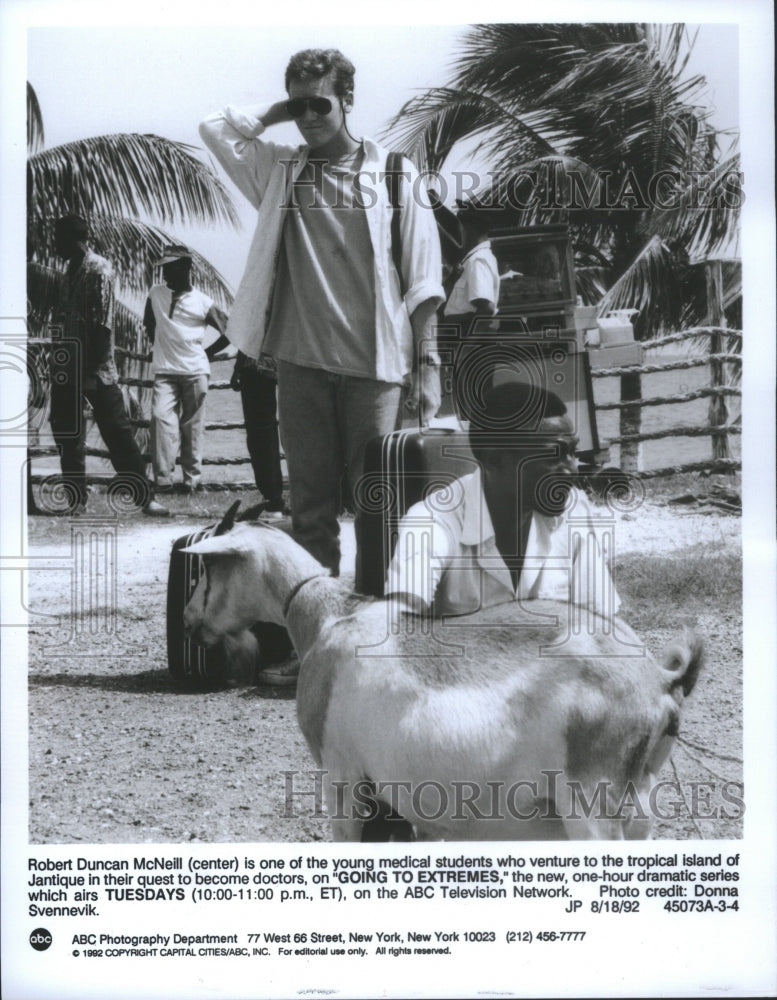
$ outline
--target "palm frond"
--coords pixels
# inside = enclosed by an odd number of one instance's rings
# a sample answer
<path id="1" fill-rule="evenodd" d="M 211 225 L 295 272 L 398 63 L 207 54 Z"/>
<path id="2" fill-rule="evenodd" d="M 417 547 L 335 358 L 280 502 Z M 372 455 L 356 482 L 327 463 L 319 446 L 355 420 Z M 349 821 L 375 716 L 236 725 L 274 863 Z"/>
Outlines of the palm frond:
<path id="1" fill-rule="evenodd" d="M 703 322 L 704 292 L 690 258 L 735 240 L 742 196 L 735 152 L 720 157 L 721 134 L 711 126 L 705 78 L 688 70 L 694 39 L 684 24 L 586 23 L 548 24 L 475 24 L 464 37 L 450 86 L 430 91 L 408 102 L 391 124 L 404 141 L 437 168 L 460 142 L 489 164 L 488 180 L 480 196 L 509 208 L 497 224 L 526 225 L 564 220 L 569 225 L 578 267 L 580 295 L 605 309 L 634 308 L 641 310 L 635 327 L 642 338 L 685 322 Z M 705 174 L 704 192 L 711 207 L 701 211 L 686 180 L 693 172 Z M 556 198 L 553 193 L 570 180 L 577 184 L 583 203 Z M 733 283 L 728 307 L 734 317 L 741 300 Z M 670 210 L 662 210 L 659 202 L 668 192 L 674 197 Z"/>
<path id="2" fill-rule="evenodd" d="M 465 55 L 465 70 L 458 82 L 476 92 L 486 92 L 551 143 L 556 150 L 618 173 L 626 162 L 645 180 L 669 158 L 685 162 L 687 133 L 671 126 L 678 108 L 695 107 L 701 99 L 704 81 L 700 76 L 686 77 L 677 68 L 678 54 L 687 34 L 682 25 L 671 25 L 652 32 L 648 26 L 584 25 L 505 25 L 484 27 L 485 42 L 473 34 L 472 52 Z M 487 51 L 492 44 L 498 51 Z"/>
<path id="3" fill-rule="evenodd" d="M 35 153 L 28 159 L 28 211 L 31 216 L 54 218 L 73 212 L 91 216 L 155 216 L 166 222 L 223 222 L 238 226 L 238 215 L 226 188 L 194 153 L 192 147 L 156 136 L 133 133 L 98 136 L 68 143 Z"/>
<path id="4" fill-rule="evenodd" d="M 45 144 L 45 135 L 42 114 L 36 93 L 28 81 L 26 86 L 27 120 L 27 146 L 28 152 L 36 152 Z"/>
<path id="5" fill-rule="evenodd" d="M 602 267 L 582 266 L 576 266 L 575 271 L 576 294 L 580 296 L 584 305 L 596 305 L 606 293 L 608 280 L 608 271 Z"/>
<path id="6" fill-rule="evenodd" d="M 138 296 L 145 295 L 155 279 L 160 280 L 159 275 L 154 274 L 153 261 L 161 256 L 165 245 L 182 241 L 159 227 L 136 219 L 107 217 L 97 214 L 90 218 L 90 244 L 97 253 L 107 258 L 113 265 L 119 287 L 123 293 Z M 192 283 L 217 301 L 223 308 L 228 309 L 234 297 L 227 281 L 213 265 L 196 250 L 192 250 Z M 55 270 L 59 265 L 53 251 L 53 224 L 48 219 L 32 219 L 28 236 L 32 258 Z"/>
<path id="7" fill-rule="evenodd" d="M 115 304 L 114 315 L 114 340 L 115 346 L 135 353 L 148 354 L 151 349 L 141 315 L 118 299 Z M 146 377 L 149 369 L 149 363 L 125 356 L 119 351 L 116 356 L 117 368 L 121 374 L 141 378 Z"/>
<path id="8" fill-rule="evenodd" d="M 645 35 L 638 24 L 524 24 L 510 23 L 475 25 L 463 39 L 463 51 L 457 62 L 457 86 L 474 90 L 486 90 L 495 96 L 511 97 L 524 107 L 541 104 L 544 93 L 566 75 L 574 64 L 602 46 L 640 42 Z"/>
<path id="9" fill-rule="evenodd" d="M 689 259 L 698 259 L 725 245 L 735 245 L 738 240 L 740 207 L 744 199 L 739 154 L 735 152 L 720 162 L 709 172 L 690 172 L 680 179 L 684 181 L 682 188 L 673 194 L 670 208 L 656 210 L 651 221 L 651 229 L 667 242 L 682 245 Z"/>
<path id="10" fill-rule="evenodd" d="M 635 309 L 639 312 L 635 324 L 638 337 L 642 338 L 678 327 L 682 313 L 682 300 L 676 279 L 677 261 L 667 245 L 657 236 L 653 236 L 598 303 L 598 314 L 602 316 L 612 309 Z"/>
<path id="11" fill-rule="evenodd" d="M 519 224 L 525 225 L 558 221 L 559 217 L 566 217 L 569 211 L 591 202 L 595 204 L 603 197 L 600 191 L 603 181 L 601 174 L 586 163 L 574 157 L 554 153 L 532 158 L 518 164 L 510 163 L 505 171 L 495 170 L 490 173 L 487 187 L 478 192 L 478 200 L 488 204 L 499 204 L 505 209 L 505 221 L 516 225 L 514 214 L 516 210 L 525 221 Z"/>
<path id="12" fill-rule="evenodd" d="M 407 102 L 383 130 L 383 136 L 398 149 L 413 159 L 421 170 L 439 170 L 452 149 L 461 139 L 482 136 L 498 128 L 502 143 L 508 143 L 512 149 L 518 143 L 525 158 L 553 152 L 552 146 L 529 126 L 512 115 L 508 108 L 486 95 L 448 88 L 435 88 Z"/>

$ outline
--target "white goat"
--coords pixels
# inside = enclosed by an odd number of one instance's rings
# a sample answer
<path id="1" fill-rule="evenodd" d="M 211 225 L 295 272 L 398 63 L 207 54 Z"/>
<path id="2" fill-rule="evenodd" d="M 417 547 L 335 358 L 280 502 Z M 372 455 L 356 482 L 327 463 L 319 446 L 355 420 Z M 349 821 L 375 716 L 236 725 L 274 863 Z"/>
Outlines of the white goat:
<path id="1" fill-rule="evenodd" d="M 677 736 L 681 703 L 694 684 L 702 659 L 700 642 L 690 633 L 674 642 L 660 667 L 644 650 L 632 630 L 616 618 L 614 631 L 599 618 L 593 634 L 567 634 L 569 605 L 547 601 L 502 605 L 463 619 L 432 623 L 394 609 L 390 602 L 353 596 L 285 533 L 267 526 L 242 524 L 228 533 L 206 539 L 185 550 L 204 556 L 206 571 L 185 611 L 185 627 L 207 646 L 263 620 L 286 624 L 301 661 L 297 698 L 298 721 L 316 762 L 325 769 L 335 840 L 359 840 L 368 787 L 414 826 L 418 839 L 474 840 L 643 838 L 650 835 L 650 790 Z M 559 653 L 547 648 L 564 643 Z"/>

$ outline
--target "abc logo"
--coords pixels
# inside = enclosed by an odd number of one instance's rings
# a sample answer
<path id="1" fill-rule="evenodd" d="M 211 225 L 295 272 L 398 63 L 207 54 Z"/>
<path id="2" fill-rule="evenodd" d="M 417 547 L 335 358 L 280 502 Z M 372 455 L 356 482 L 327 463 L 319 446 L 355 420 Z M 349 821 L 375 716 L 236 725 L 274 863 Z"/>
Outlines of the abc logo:
<path id="1" fill-rule="evenodd" d="M 32 931 L 29 938 L 29 943 L 35 950 L 44 951 L 48 949 L 52 943 L 52 937 L 50 932 L 44 928 L 39 928 Z"/>

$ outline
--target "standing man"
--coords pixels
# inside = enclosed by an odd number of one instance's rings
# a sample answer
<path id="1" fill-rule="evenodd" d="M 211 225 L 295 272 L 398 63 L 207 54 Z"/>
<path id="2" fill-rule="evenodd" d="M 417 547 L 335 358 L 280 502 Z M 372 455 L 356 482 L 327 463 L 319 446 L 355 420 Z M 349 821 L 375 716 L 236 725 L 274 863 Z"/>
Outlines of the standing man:
<path id="1" fill-rule="evenodd" d="M 463 256 L 448 279 L 453 282 L 449 297 L 444 307 L 442 321 L 438 334 L 438 345 L 447 347 L 452 361 L 451 368 L 452 403 L 456 404 L 459 411 L 470 412 L 472 405 L 462 405 L 461 394 L 467 390 L 467 383 L 458 378 L 462 348 L 472 330 L 475 321 L 484 317 L 494 317 L 497 312 L 500 286 L 498 263 L 492 251 L 489 237 L 490 219 L 487 212 L 481 210 L 472 202 L 459 202 L 458 219 L 461 227 Z M 442 412 L 449 412 L 447 399 Z"/>
<path id="2" fill-rule="evenodd" d="M 113 271 L 109 262 L 89 249 L 87 223 L 81 216 L 69 215 L 58 219 L 55 224 L 55 245 L 58 255 L 68 261 L 59 316 L 65 341 L 61 349 L 52 348 L 51 408 L 50 419 L 54 438 L 59 450 L 63 478 L 72 497 L 71 513 L 83 513 L 86 507 L 84 396 L 91 405 L 95 420 L 117 474 L 126 481 L 143 512 L 149 515 L 167 516 L 169 512 L 153 499 L 152 488 L 145 475 L 145 464 L 126 413 L 114 358 L 114 336 L 113 331 L 115 295 Z"/>
<path id="3" fill-rule="evenodd" d="M 263 499 L 261 503 L 245 512 L 243 516 L 248 517 L 261 513 L 266 517 L 280 518 L 287 512 L 283 499 L 283 484 L 278 427 L 276 391 L 277 375 L 275 363 L 266 355 L 257 360 L 249 357 L 238 351 L 230 384 L 233 390 L 240 392 L 246 433 L 246 441 L 257 488 L 262 494 Z"/>
<path id="4" fill-rule="evenodd" d="M 465 339 L 474 318 L 484 316 L 493 316 L 497 313 L 500 285 L 500 280 L 497 261 L 492 251 L 489 233 L 491 221 L 485 212 L 481 211 L 471 202 L 459 203 L 457 217 L 461 225 L 463 257 L 454 269 L 455 280 L 444 309 L 445 321 L 460 327 L 460 339 Z"/>
<path id="5" fill-rule="evenodd" d="M 200 486 L 205 409 L 210 373 L 210 360 L 229 342 L 224 335 L 226 316 L 207 295 L 193 288 L 191 282 L 192 253 L 183 245 L 169 245 L 155 266 L 161 266 L 164 283 L 152 286 L 146 303 L 144 323 L 153 348 L 152 366 L 154 377 L 151 429 L 152 459 L 157 492 L 171 492 L 179 441 L 183 477 L 182 492 L 190 494 Z M 207 350 L 202 346 L 209 325 L 221 335 Z"/>
<path id="6" fill-rule="evenodd" d="M 399 422 L 404 384 L 410 382 L 409 408 L 417 409 L 420 421 L 425 424 L 439 406 L 439 377 L 432 319 L 443 296 L 439 239 L 426 192 L 407 161 L 399 189 L 402 276 L 392 262 L 391 205 L 386 184 L 387 151 L 368 139 L 356 139 L 346 124 L 353 105 L 354 67 L 337 49 L 301 51 L 291 58 L 284 77 L 288 97 L 265 108 L 241 110 L 230 107 L 205 119 L 200 128 L 201 137 L 233 181 L 258 211 L 257 229 L 230 318 L 229 339 L 253 359 L 265 351 L 277 360 L 280 428 L 288 465 L 294 537 L 337 576 L 340 563 L 339 524 L 342 473 L 357 499 L 366 442 L 394 430 Z M 264 130 L 294 120 L 305 143 L 300 147 L 281 146 L 265 140 Z M 357 590 L 360 584 L 360 521 L 357 509 Z"/>

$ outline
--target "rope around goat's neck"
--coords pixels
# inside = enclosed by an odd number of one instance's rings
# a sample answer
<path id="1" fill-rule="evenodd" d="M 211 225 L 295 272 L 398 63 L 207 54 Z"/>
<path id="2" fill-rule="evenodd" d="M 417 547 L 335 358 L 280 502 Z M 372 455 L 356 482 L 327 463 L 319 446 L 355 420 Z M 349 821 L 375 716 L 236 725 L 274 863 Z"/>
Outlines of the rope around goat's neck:
<path id="1" fill-rule="evenodd" d="M 283 618 L 286 619 L 290 610 L 291 605 L 302 589 L 305 585 L 314 580 L 324 578 L 328 574 L 316 574 L 316 575 L 308 577 L 299 582 L 292 590 L 285 603 L 283 610 Z"/>

